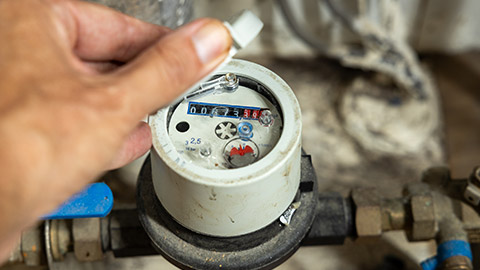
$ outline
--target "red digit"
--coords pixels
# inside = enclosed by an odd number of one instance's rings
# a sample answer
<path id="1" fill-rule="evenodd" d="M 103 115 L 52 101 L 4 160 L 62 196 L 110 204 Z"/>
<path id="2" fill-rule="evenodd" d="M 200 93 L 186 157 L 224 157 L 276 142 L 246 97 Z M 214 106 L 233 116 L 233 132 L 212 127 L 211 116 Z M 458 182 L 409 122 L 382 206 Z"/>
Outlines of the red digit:
<path id="1" fill-rule="evenodd" d="M 249 118 L 250 116 L 250 109 L 246 109 L 245 108 L 243 117 L 245 118 Z"/>

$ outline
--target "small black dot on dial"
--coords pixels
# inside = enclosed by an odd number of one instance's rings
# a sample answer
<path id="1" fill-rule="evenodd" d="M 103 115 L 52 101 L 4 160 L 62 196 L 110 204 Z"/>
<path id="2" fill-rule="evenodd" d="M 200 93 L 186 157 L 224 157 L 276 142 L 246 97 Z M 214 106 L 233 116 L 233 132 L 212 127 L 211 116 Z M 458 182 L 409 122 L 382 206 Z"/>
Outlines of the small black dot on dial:
<path id="1" fill-rule="evenodd" d="M 182 133 L 188 131 L 190 127 L 189 123 L 184 121 L 181 122 L 180 122 L 176 125 L 176 129 L 177 131 Z"/>

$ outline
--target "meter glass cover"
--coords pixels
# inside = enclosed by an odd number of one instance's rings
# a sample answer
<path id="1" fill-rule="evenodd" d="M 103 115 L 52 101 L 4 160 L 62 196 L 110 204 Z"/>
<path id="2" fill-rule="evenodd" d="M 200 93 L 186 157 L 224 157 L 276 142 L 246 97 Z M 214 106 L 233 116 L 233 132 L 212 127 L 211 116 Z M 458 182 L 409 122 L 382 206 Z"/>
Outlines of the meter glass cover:
<path id="1" fill-rule="evenodd" d="M 238 88 L 233 91 L 213 92 L 207 95 L 193 96 L 178 103 L 170 108 L 167 121 L 169 136 L 177 152 L 188 162 L 209 169 L 229 169 L 247 166 L 263 158 L 273 149 L 280 137 L 283 127 L 282 114 L 277 102 L 267 87 L 256 81 L 246 77 L 238 76 L 239 82 Z M 219 74 L 213 78 L 218 78 L 226 74 Z"/>

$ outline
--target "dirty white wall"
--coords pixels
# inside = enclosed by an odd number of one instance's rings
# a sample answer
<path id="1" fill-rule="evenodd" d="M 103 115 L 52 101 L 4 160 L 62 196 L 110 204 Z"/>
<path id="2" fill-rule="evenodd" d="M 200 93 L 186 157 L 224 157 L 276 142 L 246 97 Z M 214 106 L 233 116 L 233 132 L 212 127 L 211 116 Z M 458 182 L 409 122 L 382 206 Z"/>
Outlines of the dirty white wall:
<path id="1" fill-rule="evenodd" d="M 419 52 L 437 52 L 456 53 L 480 48 L 480 6 L 480 1 L 476 0 L 378 0 L 360 0 L 354 1 L 348 0 L 332 1 L 353 16 L 362 14 L 374 22 L 393 31 L 392 35 L 406 39 Z M 310 48 L 297 39 L 287 26 L 275 0 L 245 0 L 241 1 L 227 0 L 194 0 L 194 7 L 195 17 L 208 16 L 223 19 L 244 8 L 252 9 L 265 23 L 265 27 L 260 37 L 255 44 L 249 47 L 243 54 L 270 54 L 287 56 L 292 55 L 304 55 L 312 53 Z M 290 5 L 300 22 L 314 35 L 326 43 L 332 45 L 345 42 L 355 42 L 355 37 L 346 29 L 337 22 L 332 22 L 331 18 L 320 0 L 289 0 Z M 400 4 L 400 10 L 395 10 L 391 12 L 400 12 L 403 17 L 402 25 L 394 25 L 381 11 L 396 3 Z"/>

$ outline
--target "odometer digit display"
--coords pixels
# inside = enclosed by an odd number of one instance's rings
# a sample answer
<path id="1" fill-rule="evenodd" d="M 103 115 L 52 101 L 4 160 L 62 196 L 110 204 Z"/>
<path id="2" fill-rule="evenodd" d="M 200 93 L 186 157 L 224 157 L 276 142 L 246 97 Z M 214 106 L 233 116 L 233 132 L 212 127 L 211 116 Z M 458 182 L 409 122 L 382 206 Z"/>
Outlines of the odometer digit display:
<path id="1" fill-rule="evenodd" d="M 238 118 L 249 119 L 258 119 L 263 108 L 256 107 L 242 106 L 237 105 L 221 104 L 208 103 L 194 102 L 189 102 L 187 114 L 194 115 L 208 116 L 219 117 Z"/>

